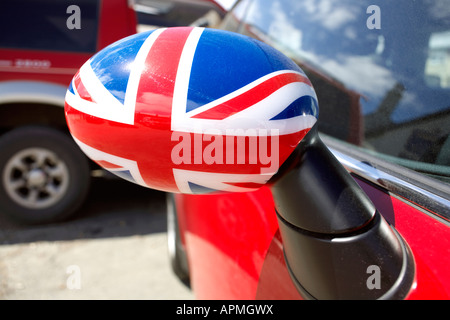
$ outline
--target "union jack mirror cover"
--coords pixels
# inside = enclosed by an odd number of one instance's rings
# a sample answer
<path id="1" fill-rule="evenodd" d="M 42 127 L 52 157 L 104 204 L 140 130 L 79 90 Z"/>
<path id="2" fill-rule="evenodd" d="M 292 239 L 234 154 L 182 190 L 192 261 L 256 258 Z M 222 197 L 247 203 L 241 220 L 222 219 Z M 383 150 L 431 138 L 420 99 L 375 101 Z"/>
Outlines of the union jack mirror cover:
<path id="1" fill-rule="evenodd" d="M 318 119 L 317 97 L 307 76 L 294 62 L 271 47 L 257 40 L 230 32 L 193 27 L 176 27 L 139 33 L 116 42 L 96 54 L 83 65 L 74 77 L 67 91 L 65 107 L 66 119 L 72 136 L 87 156 L 104 168 L 128 180 L 147 187 L 169 192 L 196 193 L 207 193 L 220 191 L 241 192 L 256 190 L 271 178 Z"/>

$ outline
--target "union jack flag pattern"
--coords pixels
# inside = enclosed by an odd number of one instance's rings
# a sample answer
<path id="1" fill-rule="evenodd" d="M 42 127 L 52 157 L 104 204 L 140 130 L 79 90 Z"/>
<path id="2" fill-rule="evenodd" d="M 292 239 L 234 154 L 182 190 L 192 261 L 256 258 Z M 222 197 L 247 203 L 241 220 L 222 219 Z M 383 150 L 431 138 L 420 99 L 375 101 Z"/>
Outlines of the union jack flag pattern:
<path id="1" fill-rule="evenodd" d="M 218 30 L 188 27 L 159 29 L 137 34 L 119 41 L 100 51 L 84 64 L 74 77 L 67 91 L 65 109 L 67 122 L 72 136 L 86 154 L 103 167 L 124 178 L 144 186 L 169 192 L 204 193 L 219 191 L 252 191 L 264 185 L 275 173 L 316 121 L 318 116 L 317 97 L 308 78 L 295 63 L 268 45 L 245 36 Z"/>

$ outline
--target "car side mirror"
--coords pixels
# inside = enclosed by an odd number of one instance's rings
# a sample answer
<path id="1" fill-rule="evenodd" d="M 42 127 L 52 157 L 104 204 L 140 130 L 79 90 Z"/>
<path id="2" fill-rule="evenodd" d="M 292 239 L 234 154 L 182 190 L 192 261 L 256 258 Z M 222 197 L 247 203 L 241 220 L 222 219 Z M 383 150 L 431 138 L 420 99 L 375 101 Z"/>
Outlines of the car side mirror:
<path id="1" fill-rule="evenodd" d="M 319 299 L 349 299 L 404 298 L 411 287 L 414 276 L 414 263 L 407 245 L 378 212 L 369 199 L 321 141 L 317 132 L 318 106 L 317 97 L 307 76 L 294 62 L 273 48 L 252 38 L 224 31 L 194 27 L 160 29 L 134 35 L 119 41 L 102 50 L 85 63 L 74 77 L 67 92 L 65 109 L 67 122 L 71 134 L 84 152 L 101 166 L 122 177 L 147 187 L 169 192 L 193 193 L 230 192 L 250 192 L 268 184 L 273 194 L 288 268 L 295 284 L 304 297 Z M 380 288 L 376 290 L 367 285 L 369 266 L 376 266 L 380 271 Z"/>

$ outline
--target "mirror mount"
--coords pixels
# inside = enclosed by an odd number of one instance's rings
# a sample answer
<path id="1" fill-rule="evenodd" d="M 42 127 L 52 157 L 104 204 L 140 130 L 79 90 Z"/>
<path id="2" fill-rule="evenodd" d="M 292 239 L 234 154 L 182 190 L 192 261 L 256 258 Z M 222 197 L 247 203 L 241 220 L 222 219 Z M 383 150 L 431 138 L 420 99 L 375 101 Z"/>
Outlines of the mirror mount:
<path id="1" fill-rule="evenodd" d="M 410 250 L 399 234 L 392 229 L 377 210 L 364 192 L 327 148 L 320 138 L 315 124 L 285 164 L 290 169 L 280 168 L 284 173 L 278 178 L 271 188 L 275 203 L 287 266 L 294 283 L 303 296 L 312 299 L 402 299 L 406 297 L 414 280 L 414 261 Z"/>
<path id="2" fill-rule="evenodd" d="M 366 225 L 373 219 L 376 210 L 374 206 L 348 173 L 332 154 L 319 137 L 317 125 L 314 125 L 293 153 L 289 170 L 280 167 L 280 172 L 284 172 L 272 187 L 272 192 L 277 201 L 277 210 L 285 220 L 305 230 L 312 232 L 330 234 L 338 234 L 357 230 Z M 298 214 L 298 208 L 302 209 L 303 215 Z"/>

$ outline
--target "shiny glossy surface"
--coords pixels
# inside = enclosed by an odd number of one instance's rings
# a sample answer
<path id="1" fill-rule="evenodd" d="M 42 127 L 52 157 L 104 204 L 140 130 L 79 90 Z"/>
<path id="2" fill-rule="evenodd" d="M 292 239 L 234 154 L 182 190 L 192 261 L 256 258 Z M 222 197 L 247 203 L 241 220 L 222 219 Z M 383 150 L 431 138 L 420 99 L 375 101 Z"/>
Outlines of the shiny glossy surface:
<path id="1" fill-rule="evenodd" d="M 393 3 L 381 1 L 318 1 L 314 2 L 289 0 L 242 0 L 226 18 L 222 27 L 264 40 L 294 58 L 308 74 L 318 93 L 322 108 L 319 123 L 323 131 L 334 137 L 370 149 L 371 153 L 383 156 L 385 161 L 393 161 L 419 171 L 437 175 L 444 180 L 448 168 L 440 165 L 448 148 L 444 143 L 448 134 L 448 88 L 442 76 L 448 72 L 444 66 L 446 59 L 439 52 L 438 42 L 446 46 L 448 6 L 447 1 L 415 2 L 400 1 Z M 186 245 L 193 274 L 193 287 L 200 298 L 244 297 L 250 299 L 301 299 L 289 278 L 284 261 L 283 246 L 275 222 L 266 218 L 275 216 L 270 190 L 264 189 L 243 196 L 260 205 L 247 205 L 249 200 L 225 195 L 218 197 L 190 197 L 179 194 L 177 201 L 180 219 L 185 220 Z M 406 299 L 450 299 L 450 281 L 447 270 L 450 260 L 448 237 L 450 230 L 445 218 L 448 211 L 448 195 L 439 197 L 423 185 L 419 173 L 413 176 L 384 169 L 366 160 L 354 159 L 348 145 L 335 154 L 351 172 L 382 215 L 399 232 L 413 252 L 416 270 L 415 281 Z M 212 219 L 218 203 L 228 203 L 229 210 L 228 221 L 233 221 L 244 212 L 253 219 L 244 222 L 242 233 L 251 228 L 257 217 L 264 217 L 264 231 L 270 226 L 271 233 L 261 232 L 260 237 L 253 240 L 263 244 L 265 249 L 258 251 L 250 247 L 240 249 L 238 240 L 240 236 L 227 226 L 216 233 L 202 233 L 196 226 L 203 223 L 195 218 Z M 372 4 L 381 6 L 382 30 L 366 28 L 366 22 L 370 15 L 365 10 Z M 220 270 L 204 262 L 204 258 L 215 259 L 217 254 L 227 264 L 241 262 L 241 268 Z M 246 276 L 252 265 L 250 258 L 254 255 L 265 258 L 259 273 L 251 278 Z M 441 182 L 435 181 L 434 185 L 441 193 L 446 191 Z M 250 285 L 252 290 L 238 290 L 232 286 L 244 287 Z M 202 234 L 202 242 L 189 241 Z M 416 160 L 401 162 L 397 156 Z M 435 159 L 435 165 L 429 166 L 423 163 Z M 420 201 L 409 201 L 420 194 Z M 440 73 L 435 68 L 435 64 L 441 64 Z M 369 123 L 367 136 L 363 125 Z M 395 157 L 384 157 L 382 153 L 391 154 Z M 396 80 L 406 86 L 395 86 Z M 422 115 L 440 110 L 433 115 Z M 245 277 L 245 282 L 234 281 Z M 209 208 L 208 216 L 203 208 Z"/>
<path id="2" fill-rule="evenodd" d="M 125 74 L 124 68 L 117 70 L 94 67 L 102 76 L 100 83 L 108 88 L 110 103 L 90 109 L 90 103 L 99 103 L 107 100 L 83 80 L 89 78 L 83 70 L 76 76 L 68 95 L 66 112 L 71 132 L 85 151 L 101 165 L 138 183 L 163 190 L 189 192 L 204 192 L 223 189 L 225 185 L 232 185 L 231 191 L 256 189 L 267 180 L 220 180 L 222 174 L 231 175 L 217 164 L 203 164 L 202 171 L 197 169 L 193 152 L 189 155 L 190 163 L 177 164 L 172 155 L 174 149 L 182 159 L 187 151 L 180 144 L 184 133 L 189 133 L 189 141 L 216 141 L 218 134 L 209 134 L 209 140 L 204 140 L 204 134 L 197 131 L 200 118 L 207 129 L 229 129 L 268 128 L 287 129 L 280 137 L 280 165 L 315 121 L 289 123 L 289 119 L 303 117 L 313 120 L 317 117 L 317 106 L 312 99 L 299 99 L 280 104 L 283 108 L 261 120 L 264 108 L 236 123 L 226 120 L 243 111 L 241 105 L 250 110 L 255 103 L 252 98 L 262 92 L 259 80 L 275 72 L 273 79 L 283 74 L 289 76 L 270 84 L 275 92 L 294 82 L 310 85 L 305 81 L 297 81 L 304 75 L 288 60 L 280 69 L 280 62 L 285 58 L 277 53 L 271 56 L 270 71 L 251 70 L 252 62 L 262 59 L 259 54 L 248 60 L 248 54 L 239 55 L 233 47 L 240 43 L 230 43 L 230 34 L 213 31 L 207 31 L 219 36 L 209 38 L 197 29 L 183 28 L 172 31 L 154 31 L 142 43 L 143 48 L 148 38 L 163 40 L 161 48 L 150 46 L 141 67 L 144 76 L 139 82 L 145 90 L 128 85 L 134 83 L 131 70 L 128 81 L 119 81 L 121 76 L 106 78 L 113 74 Z M 198 298 L 207 299 L 297 299 L 301 297 L 294 287 L 288 275 L 271 192 L 266 186 L 257 191 L 234 194 L 201 196 L 191 195 L 177 195 L 176 200 L 179 219 L 190 265 L 192 286 Z M 357 180 L 379 211 L 404 238 L 413 252 L 416 271 L 414 283 L 407 298 L 414 299 L 446 299 L 450 297 L 447 267 L 449 263 L 448 226 L 411 202 L 401 200 L 363 180 Z M 357 88 L 368 84 L 356 75 L 364 71 L 362 66 L 374 66 L 362 57 L 364 52 L 351 59 L 342 55 L 335 46 L 346 42 L 335 41 L 339 34 L 351 35 L 353 30 L 337 28 L 335 34 L 336 38 L 320 37 L 321 32 L 315 32 L 313 37 L 302 36 L 306 44 L 321 38 L 328 47 L 321 56 L 339 60 L 337 64 L 326 59 L 322 66 L 345 67 L 357 72 L 347 79 L 337 79 L 346 72 L 327 75 L 312 61 L 302 61 L 317 81 L 338 94 L 325 101 L 337 101 L 325 115 L 331 123 L 337 124 L 341 137 L 357 144 L 365 144 L 363 112 L 368 111 L 361 101 L 362 94 Z M 283 32 L 282 21 L 306 22 L 291 14 L 289 19 L 276 20 L 279 24 L 266 29 L 278 40 L 282 39 Z M 231 166 L 246 176 L 259 173 L 261 163 L 254 165 L 244 164 Z M 265 36 L 256 24 L 247 24 L 248 30 L 253 35 Z M 313 20 L 321 12 L 317 7 L 307 22 L 308 27 L 325 20 Z M 195 49 L 185 56 L 183 47 L 192 45 L 191 31 L 195 38 Z M 271 14 L 276 14 L 280 0 L 267 4 Z M 233 94 L 245 87 L 253 92 L 249 96 Z M 120 65 L 121 51 L 109 63 Z M 404 119 L 405 132 L 410 132 L 411 119 Z M 284 125 L 271 127 L 270 121 L 278 121 L 282 117 Z M 153 49 L 157 49 L 155 56 L 156 65 L 150 64 Z M 133 55 L 133 51 L 124 39 L 126 53 Z M 71 94 L 85 101 L 78 106 Z M 243 12 L 255 14 L 264 10 L 250 11 L 249 7 Z M 134 90 L 136 96 L 130 101 L 127 96 Z M 177 169 L 185 171 L 181 178 L 176 175 Z M 207 60 L 214 56 L 222 56 L 218 61 Z M 378 53 L 387 53 L 387 47 L 378 49 Z M 344 49 L 358 50 L 349 43 Z M 128 67 L 130 59 L 125 57 L 123 65 Z M 203 154 L 212 143 L 200 148 Z M 395 87 L 391 94 L 395 96 L 400 87 Z M 229 50 L 216 49 L 230 44 Z M 171 63 L 172 56 L 176 57 L 177 64 Z M 236 70 L 228 67 L 235 64 L 239 66 Z M 258 49 L 267 47 L 258 42 Z M 349 78 L 354 87 L 347 87 Z M 281 95 L 272 100 L 279 103 Z M 174 139 L 173 132 L 182 133 Z M 196 58 L 201 58 L 202 63 L 196 64 Z M 254 73 L 254 78 L 246 79 L 248 75 Z M 164 47 L 176 48 L 167 52 Z M 201 46 L 204 54 L 197 54 Z M 396 122 L 390 129 L 398 129 Z M 411 137 L 422 139 L 421 134 Z M 231 36 L 232 40 L 244 38 Z M 189 117 L 180 116 L 184 111 Z M 383 87 L 388 96 L 390 90 Z M 183 78 L 189 72 L 190 78 Z"/>
<path id="3" fill-rule="evenodd" d="M 183 223 L 191 274 L 192 285 L 197 297 L 203 299 L 302 299 L 293 285 L 286 268 L 283 251 L 283 244 L 279 236 L 278 224 L 275 218 L 274 205 L 269 188 L 263 188 L 255 192 L 229 195 L 205 196 L 196 196 L 178 195 L 176 199 L 178 214 Z M 407 299 L 450 299 L 450 281 L 447 270 L 450 257 L 448 238 L 449 227 L 418 209 L 414 208 L 411 203 L 403 201 L 384 192 L 361 180 L 357 181 L 389 223 L 401 234 L 412 250 L 416 266 L 416 278 Z"/>
<path id="4" fill-rule="evenodd" d="M 216 191 L 252 191 L 264 185 L 274 174 L 317 120 L 318 114 L 317 98 L 309 80 L 298 66 L 279 52 L 259 41 L 233 33 L 210 29 L 183 27 L 162 29 L 137 34 L 114 43 L 98 53 L 83 65 L 72 81 L 66 96 L 66 118 L 71 133 L 85 153 L 102 166 L 124 178 L 144 186 L 165 191 L 189 193 L 208 193 Z"/>
<path id="5" fill-rule="evenodd" d="M 202 299 L 254 299 L 257 294 L 261 269 L 264 264 L 267 251 L 278 228 L 275 214 L 267 214 L 267 208 L 274 208 L 272 197 L 268 188 L 264 187 L 257 191 L 249 193 L 238 193 L 226 195 L 210 195 L 206 196 L 192 195 L 176 195 L 176 203 L 178 212 L 184 232 L 189 262 L 191 266 L 191 282 L 197 298 Z M 292 286 L 290 281 L 285 285 Z"/>
<path id="6" fill-rule="evenodd" d="M 341 151 L 332 148 L 340 148 L 338 143 L 328 138 L 326 140 L 329 144 L 330 149 L 336 157 L 348 171 L 355 174 L 379 187 L 388 189 L 392 192 L 427 210 L 431 214 L 440 219 L 448 223 L 450 220 L 450 200 L 445 195 L 450 193 L 449 188 L 438 184 L 439 189 L 433 188 L 437 186 L 433 179 L 426 177 L 420 177 L 417 173 L 392 164 L 369 155 L 356 149 L 352 149 L 353 156 L 348 154 L 349 149 L 341 146 Z M 415 184 L 405 179 L 405 176 L 412 177 L 416 180 L 421 180 L 422 184 Z M 360 157 L 359 159 L 355 158 L 357 153 Z"/>
<path id="7" fill-rule="evenodd" d="M 413 203 L 396 198 L 366 183 L 361 180 L 357 180 L 363 189 L 369 196 L 383 215 L 402 236 L 407 242 L 413 253 L 416 266 L 416 280 L 407 299 L 444 299 L 446 300 L 450 298 L 450 278 L 445 270 L 450 262 L 450 250 L 448 238 L 449 226 L 436 219 L 420 209 L 415 207 Z"/>
<path id="8" fill-rule="evenodd" d="M 425 1 L 347 0 L 343 1 L 251 0 L 242 0 L 225 20 L 221 28 L 238 32 L 260 39 L 281 51 L 297 62 L 308 75 L 317 92 L 321 107 L 319 126 L 320 131 L 334 137 L 363 147 L 391 161 L 434 177 L 448 183 L 450 179 L 450 138 L 450 106 L 449 59 L 448 50 L 450 46 L 449 0 Z"/>

